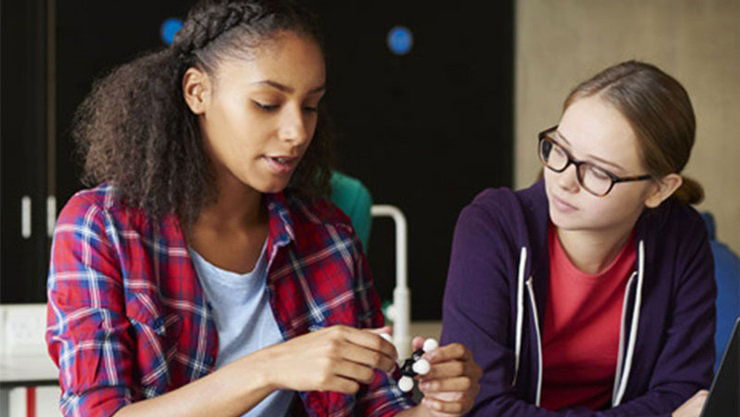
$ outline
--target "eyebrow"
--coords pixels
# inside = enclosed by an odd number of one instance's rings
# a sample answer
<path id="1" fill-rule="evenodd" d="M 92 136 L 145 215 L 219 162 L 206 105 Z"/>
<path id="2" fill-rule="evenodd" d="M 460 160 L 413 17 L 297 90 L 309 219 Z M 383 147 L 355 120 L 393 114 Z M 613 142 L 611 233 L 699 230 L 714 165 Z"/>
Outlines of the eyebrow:
<path id="1" fill-rule="evenodd" d="M 590 154 L 585 156 L 589 158 L 597 161 L 604 164 L 609 165 L 625 173 L 625 169 L 619 165 Z M 563 140 L 566 144 L 572 148 L 572 144 L 568 140 L 558 129 L 555 132 L 559 138 Z"/>
<path id="2" fill-rule="evenodd" d="M 271 80 L 264 80 L 262 81 L 255 82 L 251 84 L 258 85 L 265 85 L 287 93 L 292 93 L 295 91 L 294 88 L 285 85 Z M 309 95 L 324 92 L 326 89 L 325 83 L 320 86 L 312 89 L 308 92 Z"/>

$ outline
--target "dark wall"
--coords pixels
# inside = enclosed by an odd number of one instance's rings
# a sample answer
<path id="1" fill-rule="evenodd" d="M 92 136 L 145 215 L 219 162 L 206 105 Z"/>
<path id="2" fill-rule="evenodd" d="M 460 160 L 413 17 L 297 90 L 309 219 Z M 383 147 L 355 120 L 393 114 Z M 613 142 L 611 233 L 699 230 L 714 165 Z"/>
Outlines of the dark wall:
<path id="1" fill-rule="evenodd" d="M 325 36 L 328 65 L 328 107 L 338 131 L 338 169 L 363 181 L 371 191 L 375 203 L 394 204 L 404 211 L 409 225 L 409 275 L 414 319 L 439 319 L 454 222 L 461 208 L 485 187 L 510 185 L 512 180 L 513 72 L 513 1 L 449 4 L 443 9 L 428 7 L 429 3 L 421 0 L 364 2 L 340 0 L 304 0 L 317 13 Z M 80 168 L 69 133 L 73 112 L 90 89 L 92 80 L 144 51 L 163 46 L 158 30 L 165 17 L 182 16 L 193 2 L 177 0 L 110 2 L 63 0 L 56 4 L 56 126 L 57 140 L 54 163 L 50 165 L 59 207 L 80 187 Z M 369 259 L 382 299 L 391 300 L 394 280 L 394 236 L 391 220 L 375 221 L 369 247 Z M 414 34 L 414 46 L 408 55 L 398 56 L 390 52 L 385 41 L 389 31 L 394 25 L 406 25 Z M 7 291 L 24 294 L 19 301 L 37 301 L 44 296 L 21 288 L 0 275 L 5 292 L 0 301 L 8 302 Z M 45 272 L 30 278 L 41 288 L 45 279 Z M 3 118 L 14 116 L 3 107 Z"/>
<path id="2" fill-rule="evenodd" d="M 409 280 L 412 296 L 412 318 L 417 319 L 439 319 L 454 225 L 459 212 L 482 188 L 512 184 L 513 104 L 513 2 L 446 2 L 444 8 L 434 8 L 426 1 L 314 1 L 326 38 L 329 68 L 327 100 L 339 134 L 339 169 L 362 180 L 371 191 L 375 203 L 393 204 L 401 208 L 408 220 Z M 374 221 L 368 251 L 377 286 L 383 299 L 391 299 L 395 273 L 392 222 Z M 393 55 L 385 43 L 388 31 L 397 24 L 408 27 L 414 35 L 414 46 L 407 55 Z"/>
<path id="3" fill-rule="evenodd" d="M 143 0 L 115 1 L 57 0 L 57 28 L 56 32 L 57 62 L 57 85 L 58 141 L 56 177 L 59 208 L 82 186 L 78 179 L 81 173 L 80 159 L 75 155 L 75 149 L 70 134 L 71 123 L 75 110 L 91 89 L 93 80 L 103 77 L 113 68 L 147 52 L 164 46 L 159 30 L 163 20 L 172 17 L 184 17 L 192 1 L 174 0 L 147 1 Z"/>
<path id="4" fill-rule="evenodd" d="M 0 203 L 0 302 L 39 302 L 44 300 L 47 244 L 46 233 L 46 169 L 47 120 L 46 91 L 47 80 L 46 31 L 46 13 L 44 0 L 31 0 L 16 2 L 0 1 L 0 91 L 2 95 L 0 105 Z M 24 236 L 22 229 L 21 201 L 25 198 L 29 203 L 29 233 Z"/>

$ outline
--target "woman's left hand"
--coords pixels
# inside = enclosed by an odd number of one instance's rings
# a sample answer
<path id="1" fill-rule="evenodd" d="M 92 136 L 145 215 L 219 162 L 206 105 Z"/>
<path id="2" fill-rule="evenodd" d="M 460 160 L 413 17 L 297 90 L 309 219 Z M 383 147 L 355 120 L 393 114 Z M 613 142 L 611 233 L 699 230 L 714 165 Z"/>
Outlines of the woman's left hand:
<path id="1" fill-rule="evenodd" d="M 462 415 L 471 409 L 479 389 L 479 379 L 483 373 L 480 368 L 474 361 L 471 353 L 464 345 L 457 343 L 453 343 L 427 352 L 422 356 L 432 365 L 430 370 L 426 375 L 419 377 L 419 389 L 425 395 L 419 407 L 426 409 L 428 415 L 437 416 L 449 416 Z M 423 345 L 424 339 L 417 336 L 412 343 L 414 350 L 418 349 Z"/>

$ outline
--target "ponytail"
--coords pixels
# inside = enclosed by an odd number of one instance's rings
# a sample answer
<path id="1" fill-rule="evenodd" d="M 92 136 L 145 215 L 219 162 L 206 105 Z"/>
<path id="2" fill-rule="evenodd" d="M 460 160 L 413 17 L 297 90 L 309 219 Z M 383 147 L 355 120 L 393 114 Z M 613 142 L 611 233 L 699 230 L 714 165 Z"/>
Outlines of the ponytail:
<path id="1" fill-rule="evenodd" d="M 696 181 L 689 177 L 683 176 L 683 180 L 682 184 L 674 193 L 673 197 L 677 200 L 683 203 L 695 205 L 700 203 L 704 198 L 704 191 L 702 186 Z"/>

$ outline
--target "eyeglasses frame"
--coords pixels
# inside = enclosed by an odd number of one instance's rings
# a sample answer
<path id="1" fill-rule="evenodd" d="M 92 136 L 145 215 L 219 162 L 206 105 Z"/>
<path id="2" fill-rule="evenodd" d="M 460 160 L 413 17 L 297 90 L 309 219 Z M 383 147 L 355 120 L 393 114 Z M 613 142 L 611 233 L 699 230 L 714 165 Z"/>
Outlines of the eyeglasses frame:
<path id="1" fill-rule="evenodd" d="M 607 195 L 617 183 L 630 182 L 648 180 L 652 180 L 653 176 L 648 174 L 633 176 L 620 177 L 608 170 L 598 166 L 588 161 L 575 159 L 570 152 L 560 144 L 555 141 L 549 135 L 557 130 L 558 124 L 543 131 L 538 134 L 538 157 L 543 165 L 552 171 L 560 173 L 565 171 L 572 163 L 576 168 L 576 176 L 579 184 L 583 189 L 596 196 L 603 197 Z M 594 167 L 603 172 L 610 178 L 611 183 L 608 189 L 602 194 L 597 193 L 584 186 L 580 166 L 586 164 Z M 564 151 L 567 159 L 566 165 L 562 169 L 557 170 L 549 166 L 542 156 L 541 148 L 543 140 L 547 140 Z"/>

